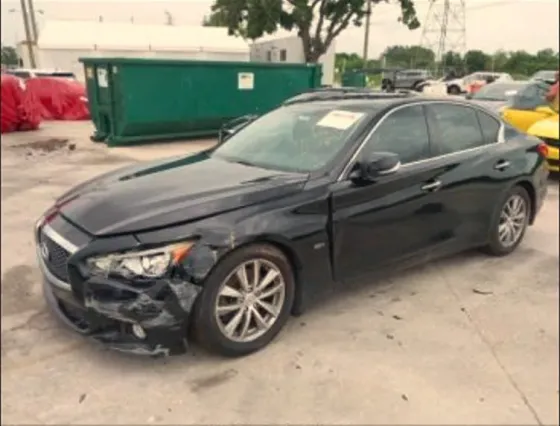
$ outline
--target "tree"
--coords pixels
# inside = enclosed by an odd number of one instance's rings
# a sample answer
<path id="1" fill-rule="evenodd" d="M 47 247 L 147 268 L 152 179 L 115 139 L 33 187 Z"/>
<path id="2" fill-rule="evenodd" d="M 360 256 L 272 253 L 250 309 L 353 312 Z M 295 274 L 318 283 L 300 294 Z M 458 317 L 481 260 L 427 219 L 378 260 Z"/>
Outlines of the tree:
<path id="1" fill-rule="evenodd" d="M 478 71 L 485 70 L 487 65 L 489 61 L 489 55 L 480 50 L 471 50 L 466 52 L 464 60 L 467 71 L 472 73 Z"/>
<path id="2" fill-rule="evenodd" d="M 214 11 L 209 15 L 204 17 L 202 24 L 203 26 L 214 27 L 226 27 L 228 26 L 227 19 L 226 15 L 220 10 L 216 11 Z"/>
<path id="3" fill-rule="evenodd" d="M 216 0 L 212 6 L 212 13 L 222 13 L 230 34 L 239 34 L 253 40 L 257 39 L 265 34 L 271 34 L 282 28 L 289 31 L 296 29 L 298 35 L 302 41 L 306 62 L 315 63 L 326 52 L 333 41 L 341 32 L 351 25 L 360 26 L 366 14 L 366 0 Z M 420 26 L 414 5 L 414 0 L 397 0 L 401 10 L 400 21 L 410 29 L 415 29 Z M 388 1 L 386 0 L 370 0 L 375 4 Z"/>
<path id="4" fill-rule="evenodd" d="M 385 59 L 386 63 L 388 67 L 398 67 L 409 68 L 413 67 L 424 68 L 430 68 L 434 65 L 435 55 L 431 49 L 420 46 L 404 46 L 396 45 L 386 48 L 382 55 Z"/>
<path id="5" fill-rule="evenodd" d="M 15 65 L 15 66 L 19 65 L 19 58 L 16 49 L 14 48 L 15 47 L 2 45 L 1 48 L 1 63 L 4 65 Z"/>
<path id="6" fill-rule="evenodd" d="M 444 68 L 449 69 L 453 69 L 457 71 L 463 69 L 464 65 L 463 59 L 460 53 L 452 51 L 447 51 L 443 57 L 442 64 Z"/>

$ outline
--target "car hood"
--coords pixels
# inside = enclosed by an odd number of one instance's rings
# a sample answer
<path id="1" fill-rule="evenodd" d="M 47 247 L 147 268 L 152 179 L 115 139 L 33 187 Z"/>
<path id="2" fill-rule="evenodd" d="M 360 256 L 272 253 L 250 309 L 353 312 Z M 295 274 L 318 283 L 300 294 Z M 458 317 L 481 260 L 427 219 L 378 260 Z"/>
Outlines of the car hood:
<path id="1" fill-rule="evenodd" d="M 496 113 L 500 113 L 502 109 L 503 108 L 507 105 L 507 101 L 498 101 L 484 100 L 480 100 L 472 99 L 471 101 L 476 104 L 488 109 Z"/>
<path id="2" fill-rule="evenodd" d="M 206 152 L 194 155 L 179 157 L 136 165 L 117 170 L 91 180 L 74 188 L 57 200 L 56 205 L 62 216 L 94 236 L 104 236 L 142 231 L 191 221 L 299 192 L 308 177 L 304 174 L 279 172 L 227 161 L 211 157 Z"/>
<path id="3" fill-rule="evenodd" d="M 558 140 L 559 138 L 559 116 L 555 114 L 555 116 L 540 120 L 533 124 L 529 129 L 527 133 L 534 136 Z"/>

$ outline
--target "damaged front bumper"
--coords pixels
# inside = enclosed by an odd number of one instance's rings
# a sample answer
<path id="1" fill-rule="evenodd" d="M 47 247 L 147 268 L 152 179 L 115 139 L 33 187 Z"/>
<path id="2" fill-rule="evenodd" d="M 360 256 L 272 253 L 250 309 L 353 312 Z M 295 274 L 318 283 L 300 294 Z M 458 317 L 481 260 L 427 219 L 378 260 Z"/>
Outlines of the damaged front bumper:
<path id="1" fill-rule="evenodd" d="M 133 354 L 153 356 L 162 356 L 186 353 L 189 315 L 201 288 L 188 282 L 169 279 L 154 280 L 139 287 L 128 285 L 114 279 L 95 277 L 85 280 L 77 288 L 60 279 L 52 273 L 38 249 L 38 261 L 44 278 L 43 287 L 45 298 L 51 309 L 63 323 L 78 333 L 90 337 L 112 349 Z"/>

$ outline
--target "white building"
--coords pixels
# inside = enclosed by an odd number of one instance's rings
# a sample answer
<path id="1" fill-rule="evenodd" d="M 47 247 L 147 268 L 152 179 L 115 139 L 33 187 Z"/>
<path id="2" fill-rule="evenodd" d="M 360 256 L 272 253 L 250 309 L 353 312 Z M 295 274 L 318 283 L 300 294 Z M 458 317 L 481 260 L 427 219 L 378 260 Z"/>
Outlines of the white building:
<path id="1" fill-rule="evenodd" d="M 251 61 L 260 62 L 276 62 L 299 63 L 305 63 L 305 57 L 301 39 L 296 35 L 286 32 L 280 32 L 257 40 L 251 45 L 250 56 Z M 321 80 L 323 85 L 334 85 L 335 63 L 335 44 L 333 42 L 325 54 L 319 58 L 319 62 L 322 66 L 323 75 Z"/>
<path id="2" fill-rule="evenodd" d="M 250 61 L 250 48 L 248 43 L 241 38 L 229 36 L 226 28 L 219 28 L 196 26 L 147 25 L 131 23 L 97 22 L 92 21 L 47 21 L 40 32 L 35 55 L 37 68 L 73 71 L 79 79 L 84 79 L 83 65 L 77 60 L 81 57 L 124 57 L 147 58 L 226 61 Z M 23 67 L 30 68 L 28 51 L 25 45 L 21 44 L 19 53 L 23 61 Z"/>

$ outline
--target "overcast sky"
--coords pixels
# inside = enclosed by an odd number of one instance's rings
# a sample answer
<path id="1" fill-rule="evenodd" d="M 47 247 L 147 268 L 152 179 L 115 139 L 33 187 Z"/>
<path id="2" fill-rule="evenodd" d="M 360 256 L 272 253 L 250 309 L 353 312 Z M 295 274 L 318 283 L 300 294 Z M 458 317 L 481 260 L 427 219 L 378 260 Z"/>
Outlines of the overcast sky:
<path id="1" fill-rule="evenodd" d="M 559 0 L 466 0 L 467 14 L 467 49 L 482 49 L 489 52 L 493 52 L 499 49 L 536 51 L 548 47 L 558 50 L 559 40 Z M 170 11 L 177 25 L 198 25 L 209 10 L 212 1 L 190 0 L 153 0 L 149 1 L 127 0 L 100 0 L 96 1 L 82 0 L 35 0 L 39 28 L 47 19 L 60 19 L 97 20 L 101 14 L 105 21 L 131 21 L 149 24 L 165 23 L 165 11 Z M 396 44 L 410 45 L 419 43 L 421 38 L 421 29 L 410 31 L 397 22 L 398 8 L 393 5 L 378 5 L 373 10 L 370 38 L 370 57 L 376 57 L 388 46 Z M 1 0 L 1 35 L 2 43 L 13 44 L 24 37 L 23 24 L 18 1 Z M 363 40 L 363 28 L 349 28 L 337 39 L 336 46 L 338 52 L 362 52 Z M 427 15 L 429 0 L 416 0 L 417 8 L 422 23 Z"/>

